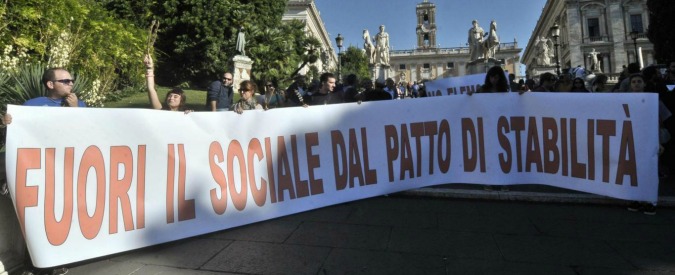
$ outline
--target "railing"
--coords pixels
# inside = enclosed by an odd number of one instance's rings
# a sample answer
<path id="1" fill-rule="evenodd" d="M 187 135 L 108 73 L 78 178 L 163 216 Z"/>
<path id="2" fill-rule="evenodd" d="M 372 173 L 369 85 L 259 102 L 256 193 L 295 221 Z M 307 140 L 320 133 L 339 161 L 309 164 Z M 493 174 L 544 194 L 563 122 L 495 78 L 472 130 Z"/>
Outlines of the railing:
<path id="1" fill-rule="evenodd" d="M 638 33 L 637 35 L 637 39 L 648 39 L 647 35 L 648 34 L 644 32 L 642 33 Z M 625 34 L 625 39 L 628 40 L 632 40 L 632 38 L 630 32 Z"/>
<path id="2" fill-rule="evenodd" d="M 453 47 L 451 48 L 438 48 L 420 49 L 398 50 L 394 50 L 390 51 L 390 55 L 417 55 L 440 54 L 469 54 L 469 47 Z M 507 43 L 500 43 L 499 50 L 514 49 L 518 48 L 516 42 L 509 42 Z"/>
<path id="3" fill-rule="evenodd" d="M 601 42 L 609 42 L 611 41 L 609 36 L 589 36 L 591 37 L 586 37 L 582 38 L 582 43 L 586 43 Z"/>

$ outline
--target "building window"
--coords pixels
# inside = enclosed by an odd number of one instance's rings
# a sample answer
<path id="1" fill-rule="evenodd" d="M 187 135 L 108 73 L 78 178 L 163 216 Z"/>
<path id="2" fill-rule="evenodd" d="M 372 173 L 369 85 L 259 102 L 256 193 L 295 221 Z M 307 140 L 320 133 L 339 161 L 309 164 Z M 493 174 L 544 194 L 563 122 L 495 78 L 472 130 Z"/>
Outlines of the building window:
<path id="1" fill-rule="evenodd" d="M 454 67 L 454 62 L 448 62 L 447 64 L 447 68 L 449 69 L 453 69 Z"/>
<path id="2" fill-rule="evenodd" d="M 600 37 L 600 28 L 599 19 L 597 18 L 589 18 L 588 20 L 587 18 L 588 31 L 588 35 L 591 39 Z"/>
<path id="3" fill-rule="evenodd" d="M 428 63 L 424 63 L 423 66 L 424 69 L 430 69 L 430 64 Z"/>
<path id="4" fill-rule="evenodd" d="M 644 31 L 642 19 L 642 15 L 640 14 L 631 14 L 630 17 L 631 27 L 631 31 L 636 31 L 639 33 L 643 33 Z"/>
<path id="5" fill-rule="evenodd" d="M 404 64 L 400 64 L 399 66 L 399 70 L 405 70 L 406 69 L 406 65 Z"/>

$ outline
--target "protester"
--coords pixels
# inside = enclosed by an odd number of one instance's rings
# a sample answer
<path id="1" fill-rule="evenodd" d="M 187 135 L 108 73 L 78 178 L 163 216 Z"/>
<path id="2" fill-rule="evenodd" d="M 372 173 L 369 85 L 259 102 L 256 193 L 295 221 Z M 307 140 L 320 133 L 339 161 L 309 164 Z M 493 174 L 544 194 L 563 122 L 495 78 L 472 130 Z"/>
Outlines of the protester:
<path id="1" fill-rule="evenodd" d="M 568 74 L 564 74 L 555 82 L 553 90 L 555 92 L 570 92 L 572 88 L 572 80 L 571 78 Z"/>
<path id="2" fill-rule="evenodd" d="M 255 95 L 257 90 L 257 86 L 254 82 L 249 80 L 245 80 L 240 83 L 239 87 L 239 91 L 241 95 L 240 100 L 236 103 L 231 106 L 230 110 L 231 110 L 239 114 L 242 114 L 244 110 L 263 109 L 263 106 L 256 101 Z"/>
<path id="3" fill-rule="evenodd" d="M 507 76 L 509 77 L 509 82 L 510 90 L 511 92 L 515 92 L 519 90 L 520 86 L 518 82 L 516 82 L 516 78 L 515 74 L 511 73 Z"/>
<path id="4" fill-rule="evenodd" d="M 73 86 L 75 81 L 67 70 L 63 68 L 50 68 L 43 73 L 42 82 L 47 90 L 47 96 L 31 99 L 22 104 L 25 106 L 37 106 L 60 107 L 86 107 L 85 103 L 77 98 L 76 94 L 72 92 Z M 68 268 L 64 267 L 56 267 L 48 269 L 37 268 L 33 266 L 30 255 L 26 254 L 25 264 L 28 268 L 22 274 L 46 274 L 59 275 L 68 273 Z M 11 124 L 12 120 L 11 114 L 7 113 L 2 117 L 2 122 L 5 126 Z"/>
<path id="5" fill-rule="evenodd" d="M 540 75 L 539 86 L 534 89 L 533 90 L 533 91 L 538 92 L 551 92 L 553 91 L 555 87 L 554 86 L 557 80 L 555 75 L 547 72 Z"/>
<path id="6" fill-rule="evenodd" d="M 166 106 L 162 106 L 161 102 L 160 102 L 155 88 L 154 75 L 154 69 L 153 60 L 151 56 L 146 54 L 144 58 L 144 63 L 146 66 L 146 81 L 148 92 L 148 97 L 151 104 L 153 108 L 158 110 L 183 111 L 187 113 L 191 112 L 193 110 L 185 110 L 185 103 L 187 99 L 185 94 L 183 90 L 179 88 L 174 88 L 168 92 L 165 98 L 165 102 Z"/>
<path id="7" fill-rule="evenodd" d="M 336 78 L 334 74 L 326 72 L 328 73 L 323 73 L 320 77 L 320 85 L 318 90 L 310 93 L 307 101 L 309 105 L 321 105 L 341 103 L 343 102 L 343 97 L 341 93 L 334 91 L 336 83 Z"/>
<path id="8" fill-rule="evenodd" d="M 531 91 L 529 87 L 529 85 L 527 85 L 525 80 L 521 79 L 518 82 L 518 87 L 516 91 L 517 91 L 521 94 L 525 92 L 527 92 Z"/>
<path id="9" fill-rule="evenodd" d="M 630 83 L 629 78 L 630 76 L 635 74 L 640 73 L 640 65 L 637 63 L 630 63 L 622 74 L 623 78 L 621 77 L 619 78 L 619 82 L 614 86 L 613 91 L 614 92 L 629 92 L 630 87 Z"/>
<path id="10" fill-rule="evenodd" d="M 509 84 L 505 76 L 505 74 L 501 66 L 492 66 L 488 71 L 485 77 L 484 83 L 476 93 L 486 93 L 509 92 Z M 467 94 L 471 96 L 474 92 L 470 90 Z"/>
<path id="11" fill-rule="evenodd" d="M 506 78 L 504 70 L 499 66 L 492 66 L 488 71 L 485 77 L 484 84 L 474 93 L 500 93 L 504 93 L 509 91 L 509 84 Z M 484 190 L 488 191 L 492 191 L 493 189 L 492 185 L 484 185 Z M 505 185 L 501 185 L 501 191 L 509 191 L 509 187 Z M 467 94 L 471 96 L 474 92 L 470 90 Z"/>
<path id="12" fill-rule="evenodd" d="M 572 83 L 572 88 L 571 86 L 570 92 L 587 92 L 585 93 L 591 92 L 585 88 L 585 81 L 581 78 L 575 78 Z"/>
<path id="13" fill-rule="evenodd" d="M 533 91 L 536 87 L 536 83 L 535 80 L 530 78 L 525 81 L 525 85 L 527 86 L 527 90 L 529 91 Z"/>
<path id="14" fill-rule="evenodd" d="M 659 101 L 659 111 L 658 109 L 659 117 L 659 143 L 664 144 L 668 142 L 670 138 L 670 136 L 663 126 L 663 122 L 672 116 L 671 112 L 669 111 L 661 101 Z M 656 203 L 642 202 L 633 201 L 628 207 L 628 210 L 634 212 L 641 211 L 647 215 L 656 215 Z M 644 89 L 645 85 L 644 76 L 640 74 L 633 74 L 627 78 L 630 84 L 629 92 L 645 92 Z M 663 153 L 663 147 L 660 147 L 659 153 Z"/>
<path id="15" fill-rule="evenodd" d="M 265 110 L 282 107 L 284 106 L 284 101 L 285 97 L 282 91 L 277 91 L 276 81 L 265 81 L 264 94 L 257 96 L 258 105 L 259 103 Z"/>
<path id="16" fill-rule="evenodd" d="M 384 91 L 384 85 L 381 83 L 377 83 L 374 87 L 372 80 L 368 79 L 364 79 L 361 83 L 361 88 L 364 89 L 363 96 L 363 101 L 369 101 L 390 100 L 392 95 Z"/>
<path id="17" fill-rule="evenodd" d="M 286 89 L 285 94 L 286 98 L 285 100 L 287 106 L 301 106 L 306 105 L 304 102 L 304 97 L 306 96 L 308 89 L 305 76 L 301 75 L 296 75 L 292 84 Z"/>
<path id="18" fill-rule="evenodd" d="M 415 81 L 412 86 L 412 97 L 414 98 L 418 98 L 419 96 L 419 89 L 420 87 L 417 81 Z"/>
<path id="19" fill-rule="evenodd" d="M 26 106 L 38 106 L 61 107 L 86 107 L 85 103 L 77 98 L 77 95 L 72 90 L 75 81 L 67 70 L 63 68 L 50 68 L 45 71 L 42 76 L 42 83 L 45 87 L 47 91 L 47 96 L 34 98 L 26 101 L 23 105 Z M 12 114 L 6 113 L 2 118 L 3 125 L 9 125 L 12 121 Z"/>
<path id="20" fill-rule="evenodd" d="M 345 103 L 353 102 L 357 102 L 362 100 L 359 95 L 360 94 L 357 86 L 358 78 L 355 74 L 349 74 L 345 79 L 345 83 L 342 89 Z"/>
<path id="21" fill-rule="evenodd" d="M 387 78 L 385 82 L 385 84 L 384 91 L 388 93 L 391 97 L 391 99 L 399 99 L 398 96 L 399 94 L 394 81 L 392 78 Z"/>
<path id="22" fill-rule="evenodd" d="M 580 65 L 579 64 L 576 68 L 571 71 L 571 76 L 577 78 L 584 78 L 586 74 L 586 72 L 585 68 Z"/>
<path id="23" fill-rule="evenodd" d="M 233 102 L 234 93 L 232 85 L 233 85 L 233 75 L 229 72 L 225 72 L 223 76 L 222 80 L 217 80 L 211 83 L 207 91 L 207 103 L 206 109 L 209 111 L 224 111 L 229 110 Z"/>
<path id="24" fill-rule="evenodd" d="M 607 86 L 608 77 L 604 74 L 598 74 L 591 82 L 591 92 L 609 92 L 611 88 Z"/>

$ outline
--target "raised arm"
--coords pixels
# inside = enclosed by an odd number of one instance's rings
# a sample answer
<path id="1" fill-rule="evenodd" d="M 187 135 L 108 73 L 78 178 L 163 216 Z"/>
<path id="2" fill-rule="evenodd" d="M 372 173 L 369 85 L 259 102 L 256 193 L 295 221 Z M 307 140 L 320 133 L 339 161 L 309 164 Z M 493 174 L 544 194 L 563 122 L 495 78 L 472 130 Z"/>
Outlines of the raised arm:
<path id="1" fill-rule="evenodd" d="M 158 97 L 157 93 L 155 89 L 154 74 L 154 67 L 152 58 L 150 55 L 146 54 L 144 58 L 144 63 L 146 66 L 146 81 L 148 89 L 148 97 L 153 109 L 162 109 L 162 105 Z"/>

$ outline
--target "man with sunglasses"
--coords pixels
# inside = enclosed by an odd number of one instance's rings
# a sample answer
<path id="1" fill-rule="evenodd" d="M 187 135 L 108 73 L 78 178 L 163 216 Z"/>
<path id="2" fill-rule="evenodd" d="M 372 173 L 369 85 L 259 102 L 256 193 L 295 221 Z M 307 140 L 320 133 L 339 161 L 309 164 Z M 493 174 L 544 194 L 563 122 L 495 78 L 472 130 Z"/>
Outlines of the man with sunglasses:
<path id="1" fill-rule="evenodd" d="M 60 68 L 52 68 L 44 71 L 42 78 L 42 82 L 47 90 L 47 96 L 30 99 L 23 104 L 25 106 L 44 106 L 67 107 L 86 107 L 85 103 L 77 98 L 76 94 L 72 92 L 73 86 L 75 81 L 67 70 Z"/>
<path id="2" fill-rule="evenodd" d="M 50 68 L 43 73 L 42 82 L 47 90 L 47 96 L 30 99 L 23 104 L 25 106 L 41 106 L 64 107 L 86 107 L 85 103 L 77 98 L 77 96 L 72 91 L 75 80 L 72 77 L 68 71 L 62 68 Z M 25 265 L 27 269 L 22 274 L 50 274 L 55 275 L 68 273 L 68 268 L 62 266 L 46 269 L 37 268 L 33 266 L 29 255 L 26 253 Z M 8 126 L 12 121 L 12 116 L 8 113 L 2 117 L 2 123 Z"/>
<path id="3" fill-rule="evenodd" d="M 62 68 L 52 68 L 44 71 L 42 78 L 42 82 L 45 86 L 47 90 L 47 96 L 34 98 L 24 102 L 23 106 L 41 106 L 64 107 L 86 107 L 85 103 L 77 98 L 76 94 L 72 92 L 74 81 L 68 71 Z M 12 118 L 11 114 L 7 113 L 1 119 L 2 125 L 8 125 L 12 122 Z"/>
<path id="4" fill-rule="evenodd" d="M 218 80 L 211 83 L 207 93 L 207 104 L 206 108 L 210 111 L 225 111 L 229 110 L 233 102 L 233 75 L 229 72 L 224 73 L 222 81 Z"/>

